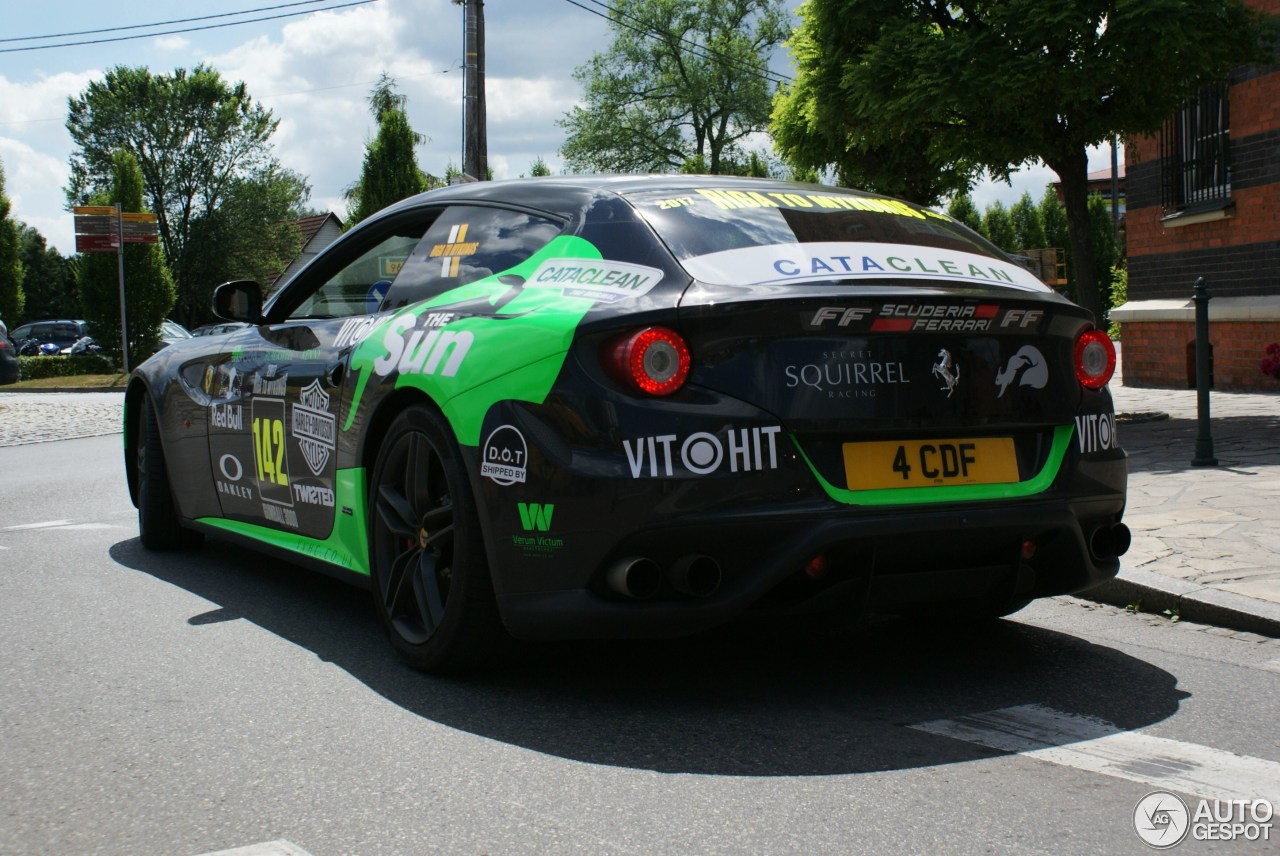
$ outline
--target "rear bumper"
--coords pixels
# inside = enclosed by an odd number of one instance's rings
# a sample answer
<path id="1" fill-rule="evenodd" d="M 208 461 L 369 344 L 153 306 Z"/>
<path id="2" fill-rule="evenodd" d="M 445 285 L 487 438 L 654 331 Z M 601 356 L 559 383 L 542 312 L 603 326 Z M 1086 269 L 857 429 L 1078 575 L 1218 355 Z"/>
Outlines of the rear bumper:
<path id="1" fill-rule="evenodd" d="M 586 586 L 566 590 L 508 593 L 499 598 L 507 628 L 518 637 L 638 638 L 679 636 L 701 631 L 740 617 L 831 612 L 892 612 L 927 605 L 971 600 L 1012 601 L 1081 591 L 1117 574 L 1118 556 L 1093 556 L 1088 543 L 1095 530 L 1117 525 L 1123 512 L 1123 494 L 940 509 L 833 510 L 822 514 L 730 514 L 684 519 L 679 524 L 643 531 L 623 540 Z M 651 599 L 637 600 L 615 592 L 605 580 L 608 568 L 627 556 L 649 559 L 663 572 L 664 581 Z M 705 598 L 683 595 L 672 586 L 668 575 L 684 556 L 710 556 L 722 571 L 722 584 Z M 1024 559 L 1023 545 L 1033 543 L 1036 555 Z"/>

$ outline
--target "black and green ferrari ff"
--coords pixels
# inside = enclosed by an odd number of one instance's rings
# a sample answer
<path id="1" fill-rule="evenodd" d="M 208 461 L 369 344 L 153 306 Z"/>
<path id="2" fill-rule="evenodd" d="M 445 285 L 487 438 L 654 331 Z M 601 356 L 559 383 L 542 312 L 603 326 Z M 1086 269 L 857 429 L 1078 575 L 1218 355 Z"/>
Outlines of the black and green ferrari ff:
<path id="1" fill-rule="evenodd" d="M 722 177 L 555 177 L 458 185 L 406 199 L 347 232 L 264 302 L 258 284 L 232 281 L 215 290 L 215 313 L 243 329 L 174 343 L 135 370 L 126 397 L 126 468 L 144 545 L 162 550 L 216 534 L 369 587 L 392 644 L 416 667 L 437 672 L 475 663 L 509 638 L 596 638 L 686 635 L 739 617 L 918 610 L 937 605 L 976 616 L 1005 615 L 1033 598 L 1077 591 L 1114 575 L 1130 537 L 1124 524 L 1126 466 L 1107 383 L 1115 368 L 1115 349 L 1093 318 L 976 234 L 943 214 L 888 198 L 824 186 Z"/>

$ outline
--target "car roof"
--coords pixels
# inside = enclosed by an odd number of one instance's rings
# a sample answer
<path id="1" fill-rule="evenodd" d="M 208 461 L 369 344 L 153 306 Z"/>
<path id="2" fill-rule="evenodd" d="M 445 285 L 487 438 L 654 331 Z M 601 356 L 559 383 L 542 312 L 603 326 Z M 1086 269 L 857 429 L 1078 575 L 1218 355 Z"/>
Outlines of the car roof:
<path id="1" fill-rule="evenodd" d="M 384 214 L 429 205 L 468 201 L 484 201 L 528 206 L 569 217 L 583 210 L 593 199 L 603 195 L 626 195 L 644 192 L 690 193 L 699 189 L 815 192 L 873 198 L 889 198 L 849 188 L 825 186 L 773 179 L 719 175 L 575 175 L 571 176 L 552 176 L 465 183 L 432 190 L 405 199 L 388 208 Z"/>

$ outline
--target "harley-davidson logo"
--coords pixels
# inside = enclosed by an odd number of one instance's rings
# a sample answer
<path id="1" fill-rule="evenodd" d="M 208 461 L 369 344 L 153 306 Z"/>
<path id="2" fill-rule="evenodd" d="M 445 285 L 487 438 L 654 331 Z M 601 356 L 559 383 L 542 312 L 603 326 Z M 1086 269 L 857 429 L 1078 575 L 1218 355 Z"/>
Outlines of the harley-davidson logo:
<path id="1" fill-rule="evenodd" d="M 336 425 L 335 417 L 329 411 L 330 396 L 322 389 L 319 380 L 313 380 L 309 385 L 301 390 L 298 403 L 292 406 L 292 434 L 297 441 L 308 466 L 314 475 L 319 476 L 323 471 L 335 447 Z"/>

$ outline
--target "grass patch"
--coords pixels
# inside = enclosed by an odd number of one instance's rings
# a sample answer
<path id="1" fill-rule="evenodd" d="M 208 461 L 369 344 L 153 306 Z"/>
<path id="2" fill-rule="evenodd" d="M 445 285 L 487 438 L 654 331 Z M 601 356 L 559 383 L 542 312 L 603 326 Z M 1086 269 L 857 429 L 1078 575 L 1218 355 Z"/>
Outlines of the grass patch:
<path id="1" fill-rule="evenodd" d="M 109 374 L 98 374 L 40 378 L 20 381 L 16 383 L 0 387 L 0 395 L 4 391 L 57 390 L 61 389 L 74 390 L 90 389 L 113 390 L 124 391 L 130 375 L 120 372 Z"/>

